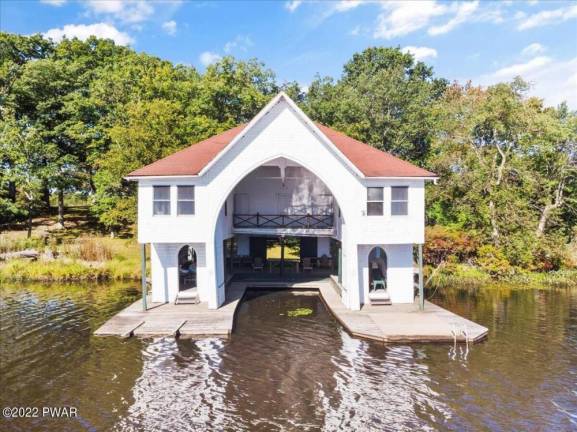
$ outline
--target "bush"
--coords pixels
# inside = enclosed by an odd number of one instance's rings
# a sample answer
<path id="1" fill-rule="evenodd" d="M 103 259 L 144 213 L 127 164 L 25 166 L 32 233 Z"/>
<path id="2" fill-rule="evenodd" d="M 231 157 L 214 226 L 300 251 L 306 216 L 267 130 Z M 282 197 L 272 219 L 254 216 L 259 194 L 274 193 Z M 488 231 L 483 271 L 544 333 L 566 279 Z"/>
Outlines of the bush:
<path id="1" fill-rule="evenodd" d="M 24 237 L 14 238 L 9 238 L 4 235 L 0 235 L 0 253 L 13 252 L 20 251 L 28 249 L 34 249 L 41 250 L 44 246 L 44 239 L 36 237 L 28 238 Z"/>
<path id="2" fill-rule="evenodd" d="M 507 259 L 503 251 L 492 245 L 484 245 L 479 248 L 477 254 L 477 262 L 481 268 L 488 272 L 492 277 L 502 277 L 511 275 L 514 271 L 514 270 L 510 263 Z"/>
<path id="3" fill-rule="evenodd" d="M 104 239 L 90 238 L 80 238 L 73 243 L 63 246 L 63 252 L 67 257 L 87 261 L 96 261 L 101 262 L 110 260 L 113 255 L 112 251 Z"/>
<path id="4" fill-rule="evenodd" d="M 478 241 L 475 234 L 465 232 L 459 229 L 446 227 L 439 225 L 429 226 L 425 228 L 425 234 L 426 240 L 424 248 L 424 260 L 426 264 L 437 265 L 444 261 L 451 260 L 451 262 L 463 262 L 473 257 L 478 246 Z"/>
<path id="5" fill-rule="evenodd" d="M 568 249 L 564 247 L 562 240 L 555 241 L 554 239 L 542 238 L 537 245 L 533 254 L 533 268 L 538 271 L 543 271 L 550 272 L 548 271 L 558 270 L 566 264 L 569 264 L 570 260 Z"/>

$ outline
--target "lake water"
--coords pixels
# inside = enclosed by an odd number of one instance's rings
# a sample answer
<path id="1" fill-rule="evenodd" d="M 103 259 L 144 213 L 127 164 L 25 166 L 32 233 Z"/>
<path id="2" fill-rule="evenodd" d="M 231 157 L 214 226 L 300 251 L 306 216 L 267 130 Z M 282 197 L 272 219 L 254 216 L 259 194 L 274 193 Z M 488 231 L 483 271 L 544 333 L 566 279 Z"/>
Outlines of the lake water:
<path id="1" fill-rule="evenodd" d="M 490 328 L 488 341 L 470 347 L 446 345 L 388 345 L 351 338 L 332 317 L 316 295 L 296 295 L 290 292 L 250 292 L 240 307 L 235 332 L 229 341 L 212 338 L 193 340 L 167 338 L 143 339 L 96 338 L 91 333 L 115 312 L 138 297 L 137 284 L 101 286 L 26 285 L 0 287 L 0 407 L 47 407 L 70 406 L 78 408 L 79 416 L 74 419 L 29 418 L 8 420 L 0 417 L 0 431 L 76 431 L 160 431 L 213 430 L 288 431 L 485 430 L 562 431 L 577 430 L 577 290 L 514 290 L 507 287 L 472 291 L 453 289 L 434 294 L 434 302 Z"/>

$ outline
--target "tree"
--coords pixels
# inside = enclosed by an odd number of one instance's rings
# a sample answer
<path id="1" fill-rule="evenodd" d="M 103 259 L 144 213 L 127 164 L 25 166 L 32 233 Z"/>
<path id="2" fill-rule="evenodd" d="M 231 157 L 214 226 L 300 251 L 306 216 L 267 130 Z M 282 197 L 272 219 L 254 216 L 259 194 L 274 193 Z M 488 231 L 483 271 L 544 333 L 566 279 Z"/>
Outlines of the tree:
<path id="1" fill-rule="evenodd" d="M 27 217 L 28 237 L 31 238 L 32 226 L 32 219 L 35 207 L 38 203 L 42 184 L 48 178 L 52 177 L 57 169 L 54 164 L 46 162 L 54 160 L 58 151 L 54 145 L 47 146 L 34 126 L 30 126 L 26 119 L 17 120 L 13 118 L 5 118 L 0 128 L 0 151 L 9 157 L 13 163 L 4 171 L 4 175 L 11 181 L 15 182 L 18 186 L 25 203 Z"/>
<path id="2" fill-rule="evenodd" d="M 434 78 L 433 69 L 420 62 L 416 62 L 412 54 L 402 53 L 399 48 L 374 47 L 357 54 L 345 65 L 342 77 L 336 83 L 330 78 L 317 78 L 311 85 L 304 105 L 305 111 L 316 120 L 340 130 L 379 149 L 389 151 L 401 157 L 417 162 L 422 162 L 426 156 L 435 128 L 430 112 L 432 105 L 442 94 L 446 86 L 446 80 Z"/>
<path id="3" fill-rule="evenodd" d="M 468 85 L 453 84 L 435 105 L 434 115 L 438 130 L 428 157 L 428 165 L 442 177 L 438 185 L 429 189 L 427 211 L 428 221 L 478 231 L 495 246 L 503 249 L 507 257 L 513 264 L 523 267 L 534 266 L 540 245 L 551 244 L 548 240 L 538 241 L 545 233 L 552 217 L 560 217 L 573 201 L 568 192 L 575 189 L 575 135 L 571 128 L 573 115 L 549 108 L 545 109 L 539 99 L 524 97 L 528 85 L 518 79 L 508 84 L 498 84 L 485 89 Z M 567 241 L 572 230 L 568 224 L 561 229 Z M 562 240 L 553 231 L 548 234 L 561 247 Z"/>

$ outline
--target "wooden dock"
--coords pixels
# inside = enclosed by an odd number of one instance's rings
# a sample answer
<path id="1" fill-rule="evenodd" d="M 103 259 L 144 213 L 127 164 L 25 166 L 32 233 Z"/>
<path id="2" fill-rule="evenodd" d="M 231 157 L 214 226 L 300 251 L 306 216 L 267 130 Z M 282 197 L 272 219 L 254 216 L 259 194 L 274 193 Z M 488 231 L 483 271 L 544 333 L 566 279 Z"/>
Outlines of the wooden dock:
<path id="1" fill-rule="evenodd" d="M 94 332 L 96 336 L 107 336 L 111 335 L 124 337 L 137 336 L 145 337 L 162 336 L 200 337 L 213 336 L 228 338 L 233 330 L 235 311 L 245 291 L 245 284 L 233 284 L 227 290 L 227 297 L 224 305 L 215 310 L 208 309 L 207 303 L 189 304 L 159 303 L 150 303 L 147 311 L 142 311 L 142 301 L 135 302 L 115 315 Z"/>
<path id="2" fill-rule="evenodd" d="M 146 312 L 142 311 L 141 301 L 135 302 L 117 314 L 101 326 L 94 334 L 101 336 L 112 335 L 124 337 L 137 336 L 145 337 L 162 336 L 204 337 L 211 336 L 229 338 L 233 330 L 235 313 L 247 288 L 317 290 L 328 309 L 351 335 L 362 338 L 391 343 L 440 342 L 477 342 L 487 337 L 488 329 L 436 305 L 426 301 L 424 311 L 420 311 L 417 304 L 397 304 L 386 306 L 374 306 L 366 305 L 359 311 L 353 311 L 346 308 L 341 301 L 338 284 L 332 277 L 319 280 L 303 281 L 250 281 L 234 282 L 227 287 L 227 298 L 224 305 L 215 310 L 209 310 L 206 303 L 192 304 L 151 304 Z"/>
<path id="3" fill-rule="evenodd" d="M 343 305 L 337 292 L 339 288 L 333 279 L 327 279 L 327 282 L 319 286 L 321 297 L 334 316 L 349 333 L 358 337 L 390 343 L 443 342 L 478 342 L 484 339 L 488 333 L 488 329 L 474 322 L 464 318 L 430 302 L 426 301 L 424 310 L 420 311 L 417 302 L 410 304 L 396 304 L 385 306 L 378 306 L 364 305 L 360 311 L 353 311 L 348 309 Z"/>

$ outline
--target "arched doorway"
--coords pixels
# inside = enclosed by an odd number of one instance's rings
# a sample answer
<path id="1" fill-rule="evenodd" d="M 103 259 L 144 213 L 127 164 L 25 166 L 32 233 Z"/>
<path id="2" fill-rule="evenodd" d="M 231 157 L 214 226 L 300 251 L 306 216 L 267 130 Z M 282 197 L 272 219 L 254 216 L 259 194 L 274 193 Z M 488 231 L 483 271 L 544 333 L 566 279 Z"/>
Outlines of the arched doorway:
<path id="1" fill-rule="evenodd" d="M 197 284 L 197 258 L 195 250 L 191 246 L 187 245 L 181 248 L 178 255 L 179 286 L 179 291 L 188 290 L 186 289 L 196 288 Z"/>
<path id="2" fill-rule="evenodd" d="M 387 290 L 387 256 L 383 248 L 379 247 L 374 247 L 369 254 L 369 294 L 374 293 L 385 293 Z"/>

